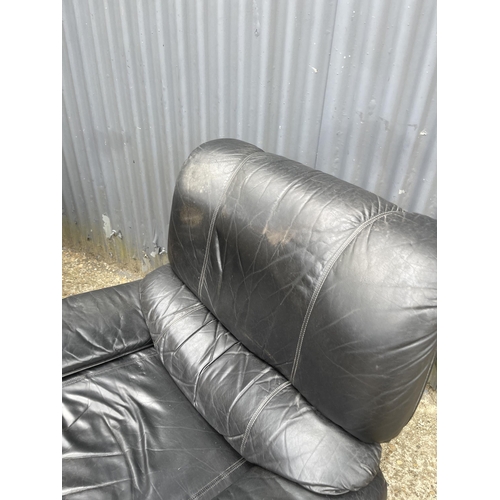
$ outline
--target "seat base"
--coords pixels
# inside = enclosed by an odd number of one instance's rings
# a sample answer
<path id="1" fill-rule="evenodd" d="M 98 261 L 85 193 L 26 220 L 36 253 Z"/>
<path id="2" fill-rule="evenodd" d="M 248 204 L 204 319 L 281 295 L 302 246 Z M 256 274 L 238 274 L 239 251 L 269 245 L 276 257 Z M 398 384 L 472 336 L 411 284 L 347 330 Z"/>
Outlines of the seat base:
<path id="1" fill-rule="evenodd" d="M 116 498 L 125 499 L 167 498 L 172 499 L 211 499 L 252 467 L 217 433 L 212 429 L 180 391 L 160 361 L 153 347 L 86 371 L 65 380 L 63 384 L 63 495 L 87 500 Z"/>
<path id="2" fill-rule="evenodd" d="M 151 347 L 66 378 L 63 382 L 63 496 L 69 496 L 73 499 L 177 499 L 204 500 L 217 498 L 221 500 L 238 499 L 255 500 L 264 498 L 289 499 L 306 499 L 385 500 L 387 488 L 381 472 L 373 482 L 362 490 L 335 497 L 315 494 L 290 481 L 245 461 L 201 416 L 181 392 L 162 364 L 154 348 Z"/>

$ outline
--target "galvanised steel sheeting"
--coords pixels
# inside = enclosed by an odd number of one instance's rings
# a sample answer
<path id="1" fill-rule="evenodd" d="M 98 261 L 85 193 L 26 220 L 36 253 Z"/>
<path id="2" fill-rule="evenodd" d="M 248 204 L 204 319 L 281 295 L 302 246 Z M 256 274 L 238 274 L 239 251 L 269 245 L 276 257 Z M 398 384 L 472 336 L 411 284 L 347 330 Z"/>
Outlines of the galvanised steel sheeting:
<path id="1" fill-rule="evenodd" d="M 436 1 L 410 1 L 338 2 L 317 158 L 316 167 L 372 191 L 409 210 L 436 217 Z"/>
<path id="2" fill-rule="evenodd" d="M 407 209 L 436 217 L 436 1 L 315 1 L 283 0 L 249 1 L 219 0 L 63 0 L 63 235 L 72 242 L 99 253 L 108 253 L 124 263 L 138 262 L 144 271 L 165 262 L 170 204 L 176 175 L 191 150 L 204 141 L 221 137 L 235 137 L 322 170 L 369 189 Z"/>

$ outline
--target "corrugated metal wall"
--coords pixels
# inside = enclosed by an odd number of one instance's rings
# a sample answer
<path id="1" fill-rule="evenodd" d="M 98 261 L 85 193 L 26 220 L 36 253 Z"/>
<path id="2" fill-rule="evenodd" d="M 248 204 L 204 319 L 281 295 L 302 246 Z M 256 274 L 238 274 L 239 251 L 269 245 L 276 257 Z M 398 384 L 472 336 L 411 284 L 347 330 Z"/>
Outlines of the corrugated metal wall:
<path id="1" fill-rule="evenodd" d="M 211 0 L 63 0 L 63 227 L 65 240 L 100 253 L 108 253 L 124 263 L 137 262 L 144 271 L 165 262 L 170 202 L 177 173 L 190 152 L 202 142 L 219 137 L 234 137 L 325 171 L 370 190 L 410 210 L 436 217 L 436 0 L 389 1 Z"/>

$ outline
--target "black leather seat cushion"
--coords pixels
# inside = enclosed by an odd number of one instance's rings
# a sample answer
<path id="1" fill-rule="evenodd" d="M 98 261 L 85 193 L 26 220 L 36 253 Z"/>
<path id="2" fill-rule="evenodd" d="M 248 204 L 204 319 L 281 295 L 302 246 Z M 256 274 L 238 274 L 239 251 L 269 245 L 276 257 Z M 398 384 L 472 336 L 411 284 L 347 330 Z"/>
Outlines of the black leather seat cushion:
<path id="1" fill-rule="evenodd" d="M 63 495 L 82 500 L 95 499 L 207 499 L 215 496 L 251 467 L 203 418 L 180 391 L 163 366 L 154 348 L 148 348 L 141 351 L 67 378 L 63 384 Z"/>
<path id="2" fill-rule="evenodd" d="M 154 499 L 183 500 L 234 499 L 261 500 L 267 498 L 321 500 L 332 498 L 346 500 L 385 500 L 388 488 L 381 473 L 367 486 L 359 491 L 333 497 L 314 493 L 269 471 L 253 466 L 240 457 L 202 417 L 180 391 L 167 372 L 154 348 L 147 348 L 110 362 L 65 378 L 63 382 L 63 438 L 62 475 L 63 497 L 78 500 L 139 500 Z M 225 492 L 234 482 L 236 487 Z"/>

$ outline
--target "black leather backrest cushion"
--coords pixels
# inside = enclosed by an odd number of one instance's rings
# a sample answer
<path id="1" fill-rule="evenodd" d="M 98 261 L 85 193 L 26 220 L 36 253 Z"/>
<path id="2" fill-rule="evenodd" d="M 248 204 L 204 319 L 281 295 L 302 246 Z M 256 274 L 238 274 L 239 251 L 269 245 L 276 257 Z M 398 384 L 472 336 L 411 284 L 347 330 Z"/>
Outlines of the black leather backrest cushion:
<path id="1" fill-rule="evenodd" d="M 276 368 L 324 415 L 360 439 L 369 442 L 384 442 L 396 436 L 412 416 L 422 394 L 436 351 L 436 221 L 426 216 L 407 212 L 374 194 L 322 172 L 233 139 L 222 139 L 203 144 L 191 154 L 179 175 L 174 195 L 169 232 L 168 253 L 173 270 L 238 340 L 262 359 Z"/>

